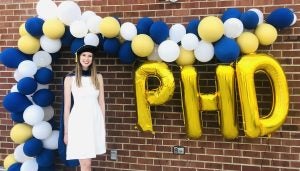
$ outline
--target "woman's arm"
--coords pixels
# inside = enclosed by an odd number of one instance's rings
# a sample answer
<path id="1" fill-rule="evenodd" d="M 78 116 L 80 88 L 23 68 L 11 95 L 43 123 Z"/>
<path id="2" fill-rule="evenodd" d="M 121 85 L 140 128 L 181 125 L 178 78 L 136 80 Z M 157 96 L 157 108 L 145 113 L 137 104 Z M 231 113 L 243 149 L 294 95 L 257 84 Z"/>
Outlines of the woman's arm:
<path id="1" fill-rule="evenodd" d="M 100 88 L 99 86 L 99 94 L 98 101 L 104 117 L 105 119 L 105 107 L 104 92 L 104 87 L 103 78 L 101 74 L 98 74 L 98 79 Z"/>
<path id="2" fill-rule="evenodd" d="M 67 137 L 68 133 L 68 121 L 70 113 L 71 101 L 71 77 L 69 77 L 67 76 L 64 81 L 64 133 L 65 137 Z M 66 138 L 65 142 L 67 144 L 66 140 L 67 140 Z"/>

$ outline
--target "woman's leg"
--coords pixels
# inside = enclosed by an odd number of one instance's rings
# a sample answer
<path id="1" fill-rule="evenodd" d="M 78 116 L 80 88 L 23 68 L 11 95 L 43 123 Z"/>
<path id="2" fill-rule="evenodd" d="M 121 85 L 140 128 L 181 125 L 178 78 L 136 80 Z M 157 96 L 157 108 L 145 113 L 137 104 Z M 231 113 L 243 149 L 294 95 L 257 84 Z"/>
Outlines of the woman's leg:
<path id="1" fill-rule="evenodd" d="M 81 171 L 91 171 L 91 159 L 80 159 L 79 161 L 80 163 Z"/>

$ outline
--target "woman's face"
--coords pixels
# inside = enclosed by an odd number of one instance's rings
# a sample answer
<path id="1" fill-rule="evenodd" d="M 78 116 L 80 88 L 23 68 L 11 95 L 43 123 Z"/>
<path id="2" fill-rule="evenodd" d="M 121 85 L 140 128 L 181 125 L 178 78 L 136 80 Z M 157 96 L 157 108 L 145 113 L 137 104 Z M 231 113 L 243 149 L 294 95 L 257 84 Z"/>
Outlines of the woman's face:
<path id="1" fill-rule="evenodd" d="M 92 63 L 93 55 L 93 53 L 89 52 L 83 52 L 82 54 L 81 52 L 80 59 L 80 63 L 82 67 L 83 70 L 87 70 Z"/>

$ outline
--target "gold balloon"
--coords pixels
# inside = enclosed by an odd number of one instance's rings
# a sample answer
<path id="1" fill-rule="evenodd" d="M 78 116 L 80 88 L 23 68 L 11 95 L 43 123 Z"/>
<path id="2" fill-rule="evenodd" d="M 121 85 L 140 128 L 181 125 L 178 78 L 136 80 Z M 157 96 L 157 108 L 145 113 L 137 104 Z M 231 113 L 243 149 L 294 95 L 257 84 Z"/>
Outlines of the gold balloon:
<path id="1" fill-rule="evenodd" d="M 25 35 L 21 37 L 18 41 L 18 46 L 19 50 L 26 54 L 33 54 L 39 51 L 40 47 L 40 43 L 38 39 L 30 35 Z"/>
<path id="2" fill-rule="evenodd" d="M 200 107 L 198 95 L 197 73 L 196 69 L 192 66 L 185 66 L 181 68 L 181 85 L 180 83 L 181 89 L 182 104 L 183 110 L 184 120 L 186 131 L 187 136 L 191 139 L 197 139 L 201 137 L 202 133 L 202 122 L 199 115 Z"/>
<path id="3" fill-rule="evenodd" d="M 274 43 L 277 38 L 277 31 L 275 27 L 269 24 L 263 23 L 259 25 L 258 25 L 256 29 L 255 30 L 255 34 L 257 37 L 260 43 L 260 44 L 265 45 L 270 45 Z"/>
<path id="4" fill-rule="evenodd" d="M 135 54 L 140 57 L 146 57 L 152 54 L 152 53 L 154 49 L 154 43 L 150 36 L 149 36 L 145 34 L 139 34 L 133 38 L 131 46 L 132 46 L 132 50 L 134 53 Z"/>
<path id="5" fill-rule="evenodd" d="M 202 40 L 204 40 L 208 42 L 215 42 L 219 40 L 223 35 L 224 33 L 224 27 L 223 22 L 217 17 L 213 16 L 210 16 L 203 18 L 200 22 L 198 26 L 198 33 Z"/>
<path id="6" fill-rule="evenodd" d="M 10 154 L 7 156 L 6 157 L 3 162 L 4 169 L 6 169 L 6 170 L 13 164 L 17 162 L 14 156 L 14 154 Z"/>
<path id="7" fill-rule="evenodd" d="M 259 43 L 258 39 L 255 34 L 254 34 L 250 32 L 244 32 L 237 38 L 237 42 L 242 52 L 242 53 L 247 54 L 256 52 L 257 48 L 258 50 Z"/>
<path id="8" fill-rule="evenodd" d="M 218 97 L 217 93 L 213 94 L 201 94 L 199 95 L 201 100 L 200 99 L 201 103 L 201 109 L 199 110 L 204 111 L 214 111 L 218 110 L 217 99 L 217 95 Z"/>
<path id="9" fill-rule="evenodd" d="M 241 59 L 237 64 L 236 69 L 241 105 L 244 127 L 244 129 L 246 136 L 253 138 L 270 134 L 279 128 L 284 122 L 287 116 L 289 105 L 289 96 L 287 82 L 285 75 L 281 66 L 275 59 L 268 55 L 264 54 L 255 54 L 251 55 L 244 55 Z M 273 98 L 273 102 L 271 110 L 267 117 L 260 118 L 257 102 L 255 86 L 254 79 L 254 74 L 259 71 L 264 71 L 267 75 L 271 82 Z"/>
<path id="10" fill-rule="evenodd" d="M 62 37 L 64 35 L 65 31 L 65 27 L 63 23 L 58 19 L 56 18 L 52 18 L 54 19 L 49 19 L 44 22 L 42 29 L 44 34 L 48 37 L 52 39 L 58 39 Z"/>
<path id="11" fill-rule="evenodd" d="M 12 128 L 10 132 L 10 136 L 13 141 L 18 144 L 24 143 L 27 140 L 32 137 L 32 127 L 24 123 L 19 123 L 17 124 Z"/>
<path id="12" fill-rule="evenodd" d="M 181 66 L 190 65 L 192 65 L 195 61 L 195 56 L 193 52 L 194 51 L 185 50 L 184 48 L 180 47 L 180 52 L 179 56 L 176 60 L 176 63 Z"/>
<path id="13" fill-rule="evenodd" d="M 174 78 L 172 73 L 166 64 L 162 62 L 147 62 L 138 67 L 138 68 L 135 72 L 135 90 L 136 94 L 137 114 L 137 126 L 143 131 L 149 131 L 154 133 L 152 123 L 150 107 L 152 105 L 159 105 L 163 104 L 167 101 L 172 98 L 174 92 L 175 86 Z M 159 79 L 160 83 L 159 87 L 153 90 L 146 90 L 147 85 L 147 81 L 148 77 L 156 77 Z"/>
<path id="14" fill-rule="evenodd" d="M 113 17 L 106 17 L 102 19 L 99 25 L 100 32 L 101 32 L 103 36 L 109 38 L 113 38 L 118 36 L 120 31 L 120 25 L 117 19 Z"/>
<path id="15" fill-rule="evenodd" d="M 29 34 L 26 29 L 25 27 L 25 23 L 21 24 L 21 26 L 19 28 L 19 32 L 20 36 L 22 36 L 29 35 Z"/>
<path id="16" fill-rule="evenodd" d="M 227 139 L 233 139 L 237 137 L 238 135 L 238 124 L 236 114 L 236 110 L 235 101 L 236 103 L 235 94 L 235 72 L 233 67 L 224 65 L 219 65 L 216 70 L 218 94 L 219 122 L 222 135 Z"/>

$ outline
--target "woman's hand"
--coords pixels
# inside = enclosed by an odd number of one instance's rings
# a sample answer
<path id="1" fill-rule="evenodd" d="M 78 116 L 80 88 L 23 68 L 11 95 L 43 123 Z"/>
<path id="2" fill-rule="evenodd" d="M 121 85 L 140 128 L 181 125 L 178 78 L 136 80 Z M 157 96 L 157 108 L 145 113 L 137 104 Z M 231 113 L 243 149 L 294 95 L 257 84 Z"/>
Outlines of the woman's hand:
<path id="1" fill-rule="evenodd" d="M 64 135 L 64 142 L 67 146 L 68 142 L 68 134 L 66 132 Z"/>

